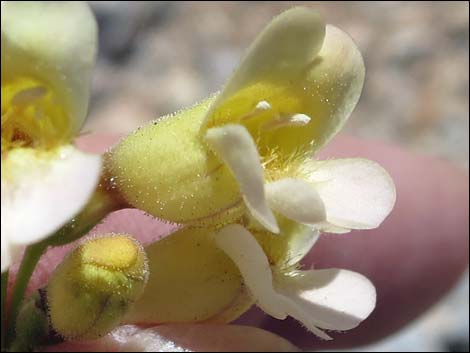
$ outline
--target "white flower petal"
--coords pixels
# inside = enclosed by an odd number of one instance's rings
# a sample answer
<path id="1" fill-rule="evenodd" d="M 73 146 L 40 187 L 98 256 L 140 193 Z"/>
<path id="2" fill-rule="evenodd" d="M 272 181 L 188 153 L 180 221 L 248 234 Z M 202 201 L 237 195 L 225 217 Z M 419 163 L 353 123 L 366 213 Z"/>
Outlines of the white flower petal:
<path id="1" fill-rule="evenodd" d="M 207 130 L 205 137 L 207 142 L 213 151 L 225 162 L 232 172 L 238 183 L 245 202 L 252 215 L 256 219 L 267 229 L 274 233 L 278 233 L 279 229 L 276 219 L 267 204 L 264 187 L 264 175 L 256 145 L 248 131 L 243 126 L 229 124 L 218 128 L 214 128 Z"/>
<path id="2" fill-rule="evenodd" d="M 290 315 L 303 323 L 312 332 L 322 338 L 327 340 L 331 338 L 317 327 L 308 315 L 308 313 L 304 313 L 299 305 L 288 296 L 285 296 L 277 292 L 274 288 L 272 271 L 266 255 L 261 247 L 252 234 L 240 225 L 235 224 L 224 227 L 221 231 L 215 235 L 215 240 L 217 244 L 235 263 L 238 267 L 243 277 L 245 284 L 250 291 L 259 307 L 268 314 L 278 319 L 284 319 Z"/>
<path id="3" fill-rule="evenodd" d="M 320 338 L 327 340 L 333 340 L 330 336 L 321 330 L 316 324 L 315 320 L 310 316 L 311 312 L 305 311 L 305 308 L 297 304 L 297 303 L 286 296 L 282 298 L 285 300 L 283 304 L 290 316 L 300 322 L 310 331 Z"/>
<path id="4" fill-rule="evenodd" d="M 290 307 L 293 311 L 288 313 L 303 322 L 308 319 L 320 328 L 332 330 L 348 330 L 358 326 L 360 322 L 367 318 L 376 306 L 376 291 L 372 283 L 365 277 L 355 272 L 339 269 L 301 271 L 294 276 L 282 276 L 276 277 L 276 290 L 287 297 L 295 304 Z M 302 314 L 305 318 L 296 317 L 296 314 Z"/>
<path id="5" fill-rule="evenodd" d="M 3 224 L 4 224 L 3 215 L 3 211 L 2 213 L 2 217 L 1 236 L 1 271 L 2 273 L 7 270 L 12 262 L 11 255 L 10 247 L 7 241 L 6 235 Z"/>
<path id="6" fill-rule="evenodd" d="M 51 152 L 42 152 L 24 148 L 11 150 L 2 162 L 1 191 L 2 223 L 2 235 L 5 231 L 6 241 L 11 244 L 26 245 L 42 240 L 66 223 L 80 211 L 96 188 L 99 179 L 101 168 L 101 156 L 82 153 L 71 146 L 66 146 Z"/>
<path id="7" fill-rule="evenodd" d="M 301 223 L 312 224 L 326 220 L 326 215 L 322 200 L 312 184 L 304 180 L 291 178 L 287 178 L 266 184 L 266 197 L 271 208 L 290 219 L 297 221 Z"/>
<path id="8" fill-rule="evenodd" d="M 311 9 L 297 7 L 284 12 L 274 19 L 260 34 L 249 48 L 246 55 L 212 106 L 207 115 L 208 118 L 217 119 L 211 116 L 216 107 L 241 89 L 254 82 L 278 80 L 286 82 L 298 77 L 320 50 L 325 36 L 325 25 L 319 13 Z"/>
<path id="9" fill-rule="evenodd" d="M 375 162 L 363 159 L 338 159 L 326 161 L 312 161 L 305 165 L 307 169 L 309 181 L 315 184 L 315 188 L 319 194 L 325 206 L 328 223 L 340 228 L 355 229 L 369 229 L 378 227 L 391 211 L 395 203 L 396 193 L 393 181 L 387 172 Z"/>
<path id="10" fill-rule="evenodd" d="M 245 284 L 248 288 L 256 300 L 259 307 L 264 311 L 275 318 L 282 319 L 286 319 L 286 313 L 281 305 L 283 298 L 273 289 L 273 280 L 271 268 L 266 255 L 261 247 L 252 234 L 242 226 L 237 224 L 232 224 L 221 229 L 215 236 L 215 240 L 217 244 L 235 263 L 238 267 L 244 279 Z"/>
<path id="11" fill-rule="evenodd" d="M 4 222 L 2 217 L 1 250 L 1 273 L 7 271 L 10 266 L 21 259 L 23 252 L 23 247 L 17 244 L 10 243 L 8 237 L 7 239 L 7 234 L 3 227 Z"/>
<path id="12" fill-rule="evenodd" d="M 86 2 L 76 1 L 59 1 L 55 2 L 35 1 L 4 1 L 1 7 L 1 64 L 2 86 L 4 82 L 13 81 L 19 78 L 33 77 L 42 81 L 50 87 L 65 110 L 70 115 L 72 132 L 76 132 L 81 126 L 87 114 L 92 68 L 94 64 L 97 45 L 97 28 L 95 19 Z"/>

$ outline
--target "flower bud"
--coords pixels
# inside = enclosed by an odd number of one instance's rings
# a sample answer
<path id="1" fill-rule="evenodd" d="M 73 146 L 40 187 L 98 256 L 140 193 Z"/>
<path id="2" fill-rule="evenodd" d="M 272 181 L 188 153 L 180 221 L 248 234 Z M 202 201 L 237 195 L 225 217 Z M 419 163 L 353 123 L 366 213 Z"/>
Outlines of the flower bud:
<path id="1" fill-rule="evenodd" d="M 121 141 L 106 157 L 105 165 L 112 185 L 130 205 L 145 211 L 156 217 L 179 223 L 202 225 L 226 223 L 240 217 L 245 209 L 237 182 L 226 165 L 209 150 L 200 134 L 201 125 L 209 106 L 213 99 L 211 98 L 194 107 L 145 126 Z"/>
<path id="2" fill-rule="evenodd" d="M 132 238 L 126 235 L 109 234 L 104 236 L 87 240 L 76 248 L 59 266 L 54 273 L 47 287 L 47 297 L 49 308 L 49 313 L 52 327 L 64 338 L 77 340 L 97 338 L 106 334 L 119 324 L 132 305 L 142 293 L 148 279 L 148 267 L 146 254 L 140 244 Z"/>
<path id="3" fill-rule="evenodd" d="M 239 220 L 246 210 L 269 231 L 277 233 L 278 229 L 272 213 L 265 202 L 263 183 L 282 179 L 299 177 L 299 167 L 339 131 L 346 121 L 359 98 L 364 78 L 364 67 L 361 55 L 354 43 L 344 32 L 332 26 L 326 26 L 318 12 L 305 8 L 293 8 L 275 18 L 255 40 L 240 65 L 217 96 L 208 99 L 194 107 L 166 117 L 142 128 L 126 138 L 107 155 L 107 173 L 115 184 L 117 190 L 129 204 L 160 218 L 190 225 L 218 226 Z"/>

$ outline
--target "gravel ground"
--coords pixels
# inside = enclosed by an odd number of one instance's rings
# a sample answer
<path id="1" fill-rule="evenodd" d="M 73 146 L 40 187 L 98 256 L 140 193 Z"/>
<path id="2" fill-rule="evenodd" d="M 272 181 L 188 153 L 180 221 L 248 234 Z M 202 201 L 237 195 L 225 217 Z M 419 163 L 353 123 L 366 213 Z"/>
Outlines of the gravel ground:
<path id="1" fill-rule="evenodd" d="M 389 141 L 410 149 L 442 158 L 467 169 L 469 165 L 469 2 L 298 2 L 298 4 L 319 9 L 327 21 L 345 30 L 355 39 L 365 59 L 367 71 L 365 87 L 361 100 L 346 128 L 350 134 Z M 283 10 L 293 6 L 294 2 L 145 2 L 92 1 L 92 5 L 100 24 L 100 55 L 95 77 L 91 115 L 86 127 L 86 131 L 126 133 L 150 120 L 192 104 L 219 89 L 236 65 L 244 51 L 256 35 L 271 18 Z M 363 350 L 386 351 L 468 351 L 469 318 L 468 313 L 468 275 L 453 294 L 422 319 L 394 337 Z"/>

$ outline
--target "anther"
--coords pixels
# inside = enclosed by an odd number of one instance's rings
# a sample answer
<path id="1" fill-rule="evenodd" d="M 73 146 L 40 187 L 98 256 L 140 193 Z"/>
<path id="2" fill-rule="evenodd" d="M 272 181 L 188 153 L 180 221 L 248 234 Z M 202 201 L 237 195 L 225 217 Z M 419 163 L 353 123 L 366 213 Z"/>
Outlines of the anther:
<path id="1" fill-rule="evenodd" d="M 300 113 L 284 117 L 278 118 L 274 120 L 268 122 L 261 128 L 266 131 L 277 129 L 288 126 L 305 126 L 311 121 L 311 117 L 305 114 Z"/>

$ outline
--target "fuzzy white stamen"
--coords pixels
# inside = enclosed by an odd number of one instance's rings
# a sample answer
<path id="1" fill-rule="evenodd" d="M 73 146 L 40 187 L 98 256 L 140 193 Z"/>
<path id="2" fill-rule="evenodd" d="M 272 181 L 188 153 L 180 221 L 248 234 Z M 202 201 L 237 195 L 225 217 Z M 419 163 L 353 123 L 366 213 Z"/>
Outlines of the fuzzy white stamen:
<path id="1" fill-rule="evenodd" d="M 259 102 L 258 102 L 256 106 L 256 110 L 262 110 L 260 111 L 270 110 L 272 107 L 269 102 L 268 102 L 264 100 Z"/>
<path id="2" fill-rule="evenodd" d="M 288 126 L 305 126 L 311 121 L 311 117 L 305 114 L 299 113 L 300 114 L 289 115 L 291 116 L 280 117 L 274 120 L 268 122 L 263 126 L 263 130 L 267 131 L 276 129 Z"/>

